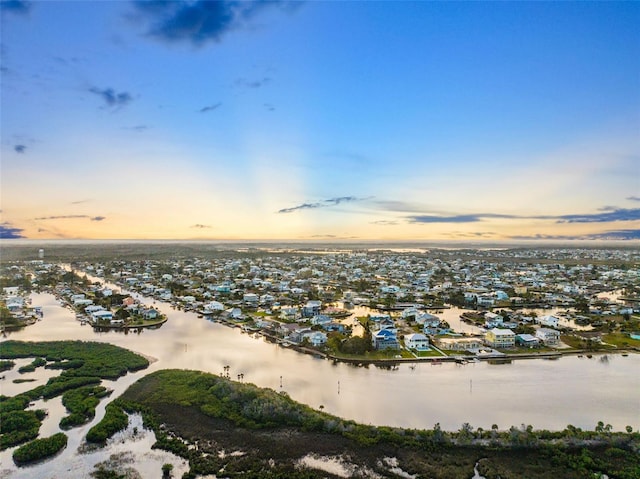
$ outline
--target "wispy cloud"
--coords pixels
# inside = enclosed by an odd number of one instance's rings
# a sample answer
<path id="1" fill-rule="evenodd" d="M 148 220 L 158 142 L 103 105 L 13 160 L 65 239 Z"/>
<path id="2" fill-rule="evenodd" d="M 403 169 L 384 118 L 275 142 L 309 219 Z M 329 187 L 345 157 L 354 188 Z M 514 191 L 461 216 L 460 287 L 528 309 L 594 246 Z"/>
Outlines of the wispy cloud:
<path id="1" fill-rule="evenodd" d="M 640 202 L 640 197 L 638 196 L 630 196 L 625 199 L 632 201 L 636 201 Z"/>
<path id="2" fill-rule="evenodd" d="M 371 222 L 371 224 L 387 226 L 394 226 L 400 224 L 400 222 L 395 220 L 379 220 Z"/>
<path id="3" fill-rule="evenodd" d="M 102 221 L 107 218 L 104 216 L 100 216 L 78 215 L 59 215 L 55 216 L 38 217 L 34 220 L 48 220 L 69 219 L 89 219 L 92 221 Z"/>
<path id="4" fill-rule="evenodd" d="M 107 107 L 112 108 L 120 108 L 125 106 L 130 103 L 133 99 L 130 93 L 126 92 L 117 92 L 112 88 L 100 89 L 96 87 L 92 87 L 88 89 L 92 93 L 97 95 L 103 99 Z"/>
<path id="5" fill-rule="evenodd" d="M 606 206 L 599 209 L 600 213 L 580 214 L 552 215 L 517 215 L 488 213 L 466 214 L 442 215 L 427 214 L 423 215 L 413 215 L 405 218 L 410 223 L 472 223 L 482 221 L 486 219 L 524 219 L 553 220 L 557 223 L 595 223 L 621 221 L 631 221 L 640 220 L 640 208 L 630 209 L 611 207 L 613 206 Z"/>
<path id="6" fill-rule="evenodd" d="M 208 112 L 213 111 L 219 108 L 222 104 L 223 103 L 219 102 L 214 104 L 206 106 L 197 111 L 200 113 L 204 113 Z"/>
<path id="7" fill-rule="evenodd" d="M 127 127 L 123 127 L 123 129 L 138 132 L 142 132 L 147 130 L 148 128 L 149 130 L 149 126 L 145 125 L 134 125 L 136 126 Z"/>
<path id="8" fill-rule="evenodd" d="M 254 80 L 250 80 L 245 78 L 239 78 L 235 80 L 235 86 L 239 88 L 253 89 L 257 89 L 266 86 L 273 80 L 269 77 L 264 77 L 259 79 Z"/>
<path id="9" fill-rule="evenodd" d="M 20 15 L 27 15 L 30 11 L 33 2 L 21 0 L 3 0 L 0 4 L 0 11 L 5 12 L 12 13 Z"/>
<path id="10" fill-rule="evenodd" d="M 211 225 L 197 224 L 193 225 L 192 224 L 191 228 L 202 229 L 208 229 L 212 227 Z"/>
<path id="11" fill-rule="evenodd" d="M 0 239 L 15 239 L 26 238 L 22 233 L 23 229 L 15 227 L 10 223 L 6 222 L 0 224 Z"/>
<path id="12" fill-rule="evenodd" d="M 625 208 L 616 208 L 612 209 L 606 209 L 603 213 L 587 214 L 578 214 L 562 215 L 557 217 L 559 223 L 586 223 L 601 222 L 624 221 L 629 221 L 640 220 L 640 208 L 627 209 Z"/>
<path id="13" fill-rule="evenodd" d="M 25 153 L 27 148 L 26 146 L 22 144 L 19 144 L 14 146 L 14 151 L 20 154 L 21 154 Z"/>
<path id="14" fill-rule="evenodd" d="M 615 230 L 589 234 L 577 235 L 555 235 L 543 234 L 510 236 L 509 239 L 524 240 L 627 240 L 640 240 L 640 229 L 625 229 L 621 230 Z"/>
<path id="15" fill-rule="evenodd" d="M 318 202 L 314 203 L 305 203 L 291 207 L 280 209 L 277 213 L 281 214 L 290 213 L 301 210 L 324 208 L 338 205 L 342 203 L 348 203 L 362 201 L 366 198 L 359 198 L 352 196 L 345 196 L 343 197 L 338 197 L 332 198 Z"/>
<path id="16" fill-rule="evenodd" d="M 293 10 L 300 2 L 281 1 L 277 0 L 267 1 L 198 0 L 194 1 L 153 1 L 139 0 L 134 2 L 136 10 L 141 19 L 148 24 L 147 33 L 150 37 L 169 43 L 190 43 L 196 46 L 201 46 L 208 42 L 219 43 L 227 33 L 244 27 L 246 23 L 262 11 L 272 8 L 278 8 L 282 10 Z"/>

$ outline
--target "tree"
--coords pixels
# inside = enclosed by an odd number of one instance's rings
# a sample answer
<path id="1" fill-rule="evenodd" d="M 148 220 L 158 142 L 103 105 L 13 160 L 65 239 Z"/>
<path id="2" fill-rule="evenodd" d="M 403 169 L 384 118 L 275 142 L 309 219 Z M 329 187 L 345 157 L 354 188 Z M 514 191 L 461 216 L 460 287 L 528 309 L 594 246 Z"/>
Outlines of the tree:
<path id="1" fill-rule="evenodd" d="M 167 478 L 171 477 L 173 468 L 173 465 L 169 463 L 165 463 L 164 465 L 163 463 L 162 470 L 163 478 Z"/>

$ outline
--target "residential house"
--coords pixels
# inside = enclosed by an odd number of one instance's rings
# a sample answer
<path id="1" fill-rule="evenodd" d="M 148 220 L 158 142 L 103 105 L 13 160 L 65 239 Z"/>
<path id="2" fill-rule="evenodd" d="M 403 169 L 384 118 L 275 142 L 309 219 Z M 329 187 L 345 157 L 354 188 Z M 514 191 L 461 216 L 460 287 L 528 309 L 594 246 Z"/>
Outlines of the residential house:
<path id="1" fill-rule="evenodd" d="M 257 307 L 259 302 L 259 297 L 257 294 L 253 293 L 245 293 L 243 296 L 243 301 L 247 306 L 252 307 Z"/>
<path id="2" fill-rule="evenodd" d="M 306 334 L 305 333 L 304 338 L 308 339 L 309 342 L 312 346 L 317 347 L 324 345 L 327 341 L 327 337 L 326 333 L 319 331 L 313 331 Z"/>
<path id="3" fill-rule="evenodd" d="M 414 349 L 420 351 L 425 351 L 430 349 L 429 340 L 424 334 L 418 333 L 414 333 L 405 336 L 405 347 L 408 349 Z"/>
<path id="4" fill-rule="evenodd" d="M 302 317 L 309 318 L 315 316 L 319 314 L 322 306 L 322 301 L 316 300 L 309 300 L 306 305 L 302 307 Z"/>
<path id="5" fill-rule="evenodd" d="M 559 319 L 558 318 L 551 315 L 547 315 L 536 319 L 536 322 L 543 326 L 554 328 L 557 328 L 558 326 Z"/>
<path id="6" fill-rule="evenodd" d="M 483 345 L 482 340 L 478 338 L 466 337 L 439 336 L 435 338 L 435 343 L 440 349 L 458 351 L 467 351 L 474 352 L 480 350 Z"/>
<path id="7" fill-rule="evenodd" d="M 536 330 L 536 337 L 544 344 L 548 346 L 557 346 L 560 342 L 560 335 L 559 331 L 553 329 L 547 328 L 540 328 Z"/>
<path id="8" fill-rule="evenodd" d="M 153 308 L 148 308 L 150 309 L 145 309 L 142 314 L 144 319 L 148 320 L 152 320 L 157 318 L 159 314 L 157 310 Z"/>
<path id="9" fill-rule="evenodd" d="M 375 332 L 372 336 L 372 342 L 374 349 L 380 350 L 389 349 L 399 349 L 399 344 L 397 338 L 396 333 L 390 329 L 382 329 Z"/>
<path id="10" fill-rule="evenodd" d="M 498 348 L 502 349 L 507 348 L 513 348 L 515 345 L 515 335 L 512 330 L 506 329 L 494 328 L 486 332 L 485 337 L 485 342 L 490 346 L 494 348 Z"/>
<path id="11" fill-rule="evenodd" d="M 291 321 L 293 321 L 297 319 L 299 315 L 299 309 L 296 307 L 282 307 L 280 310 L 280 318 L 284 320 Z"/>
<path id="12" fill-rule="evenodd" d="M 530 334 L 516 334 L 515 341 L 516 345 L 526 347 L 532 348 L 539 347 L 540 343 L 540 339 Z"/>
<path id="13" fill-rule="evenodd" d="M 310 321 L 312 325 L 317 325 L 324 326 L 329 324 L 332 322 L 332 318 L 330 316 L 326 315 L 317 315 L 313 317 L 312 317 Z"/>
<path id="14" fill-rule="evenodd" d="M 101 320 L 103 321 L 107 320 L 112 321 L 113 319 L 113 312 L 109 311 L 103 309 L 101 310 L 95 311 L 91 313 L 91 317 L 93 322 L 96 323 Z"/>

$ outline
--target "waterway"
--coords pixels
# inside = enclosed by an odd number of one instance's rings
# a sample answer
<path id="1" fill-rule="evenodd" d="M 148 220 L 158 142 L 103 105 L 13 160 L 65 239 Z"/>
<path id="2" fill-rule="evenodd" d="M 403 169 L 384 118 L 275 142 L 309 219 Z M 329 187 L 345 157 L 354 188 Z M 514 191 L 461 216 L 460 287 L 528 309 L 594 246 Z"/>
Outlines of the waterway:
<path id="1" fill-rule="evenodd" d="M 555 360 L 523 360 L 505 364 L 473 363 L 463 366 L 452 363 L 408 365 L 402 364 L 394 370 L 336 364 L 268 343 L 261 337 L 242 333 L 239 329 L 212 322 L 193 313 L 174 310 L 164 303 L 155 304 L 169 319 L 160 329 L 137 332 L 96 332 L 88 325 L 81 325 L 70 310 L 63 308 L 51 294 L 32 294 L 33 305 L 43 306 L 44 319 L 20 331 L 8 333 L 4 340 L 42 341 L 72 339 L 108 342 L 138 352 L 154 359 L 149 368 L 107 384 L 116 397 L 138 378 L 155 370 L 170 368 L 193 369 L 222 374 L 226 365 L 233 380 L 242 374 L 244 382 L 287 392 L 293 399 L 317 408 L 322 405 L 326 412 L 367 424 L 430 429 L 437 422 L 446 430 L 458 430 L 465 421 L 476 427 L 490 428 L 495 423 L 503 430 L 512 425 L 530 424 L 537 429 L 562 429 L 569 424 L 591 430 L 601 420 L 612 425 L 614 430 L 623 430 L 627 424 L 637 430 L 640 426 L 640 354 L 585 357 L 568 356 Z M 15 471 L 9 450 L 0 454 L 0 475 L 11 477 L 56 477 L 44 471 L 59 471 L 62 478 L 65 467 L 76 470 L 81 462 L 89 470 L 113 451 L 113 445 L 96 456 L 78 454 L 77 449 L 90 425 L 69 431 L 69 446 L 59 457 L 33 469 Z M 48 404 L 37 404 L 51 411 L 42 435 L 57 433 L 57 423 L 63 411 L 58 399 Z M 8 371 L 0 384 L 2 394 L 14 394 L 40 383 L 13 384 Z M 30 376 L 42 382 L 49 371 L 40 368 Z M 176 470 L 180 468 L 179 458 L 163 457 L 164 462 L 175 462 Z M 97 409 L 95 422 L 102 416 L 106 400 Z"/>

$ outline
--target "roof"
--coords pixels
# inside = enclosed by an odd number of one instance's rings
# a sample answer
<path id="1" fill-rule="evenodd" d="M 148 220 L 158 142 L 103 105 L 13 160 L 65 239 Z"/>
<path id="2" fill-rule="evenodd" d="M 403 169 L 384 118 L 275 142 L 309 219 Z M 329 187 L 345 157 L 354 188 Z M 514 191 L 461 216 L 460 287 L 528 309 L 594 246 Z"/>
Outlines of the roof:
<path id="1" fill-rule="evenodd" d="M 509 336 L 514 335 L 513 331 L 506 329 L 494 328 L 489 331 L 496 336 Z"/>

